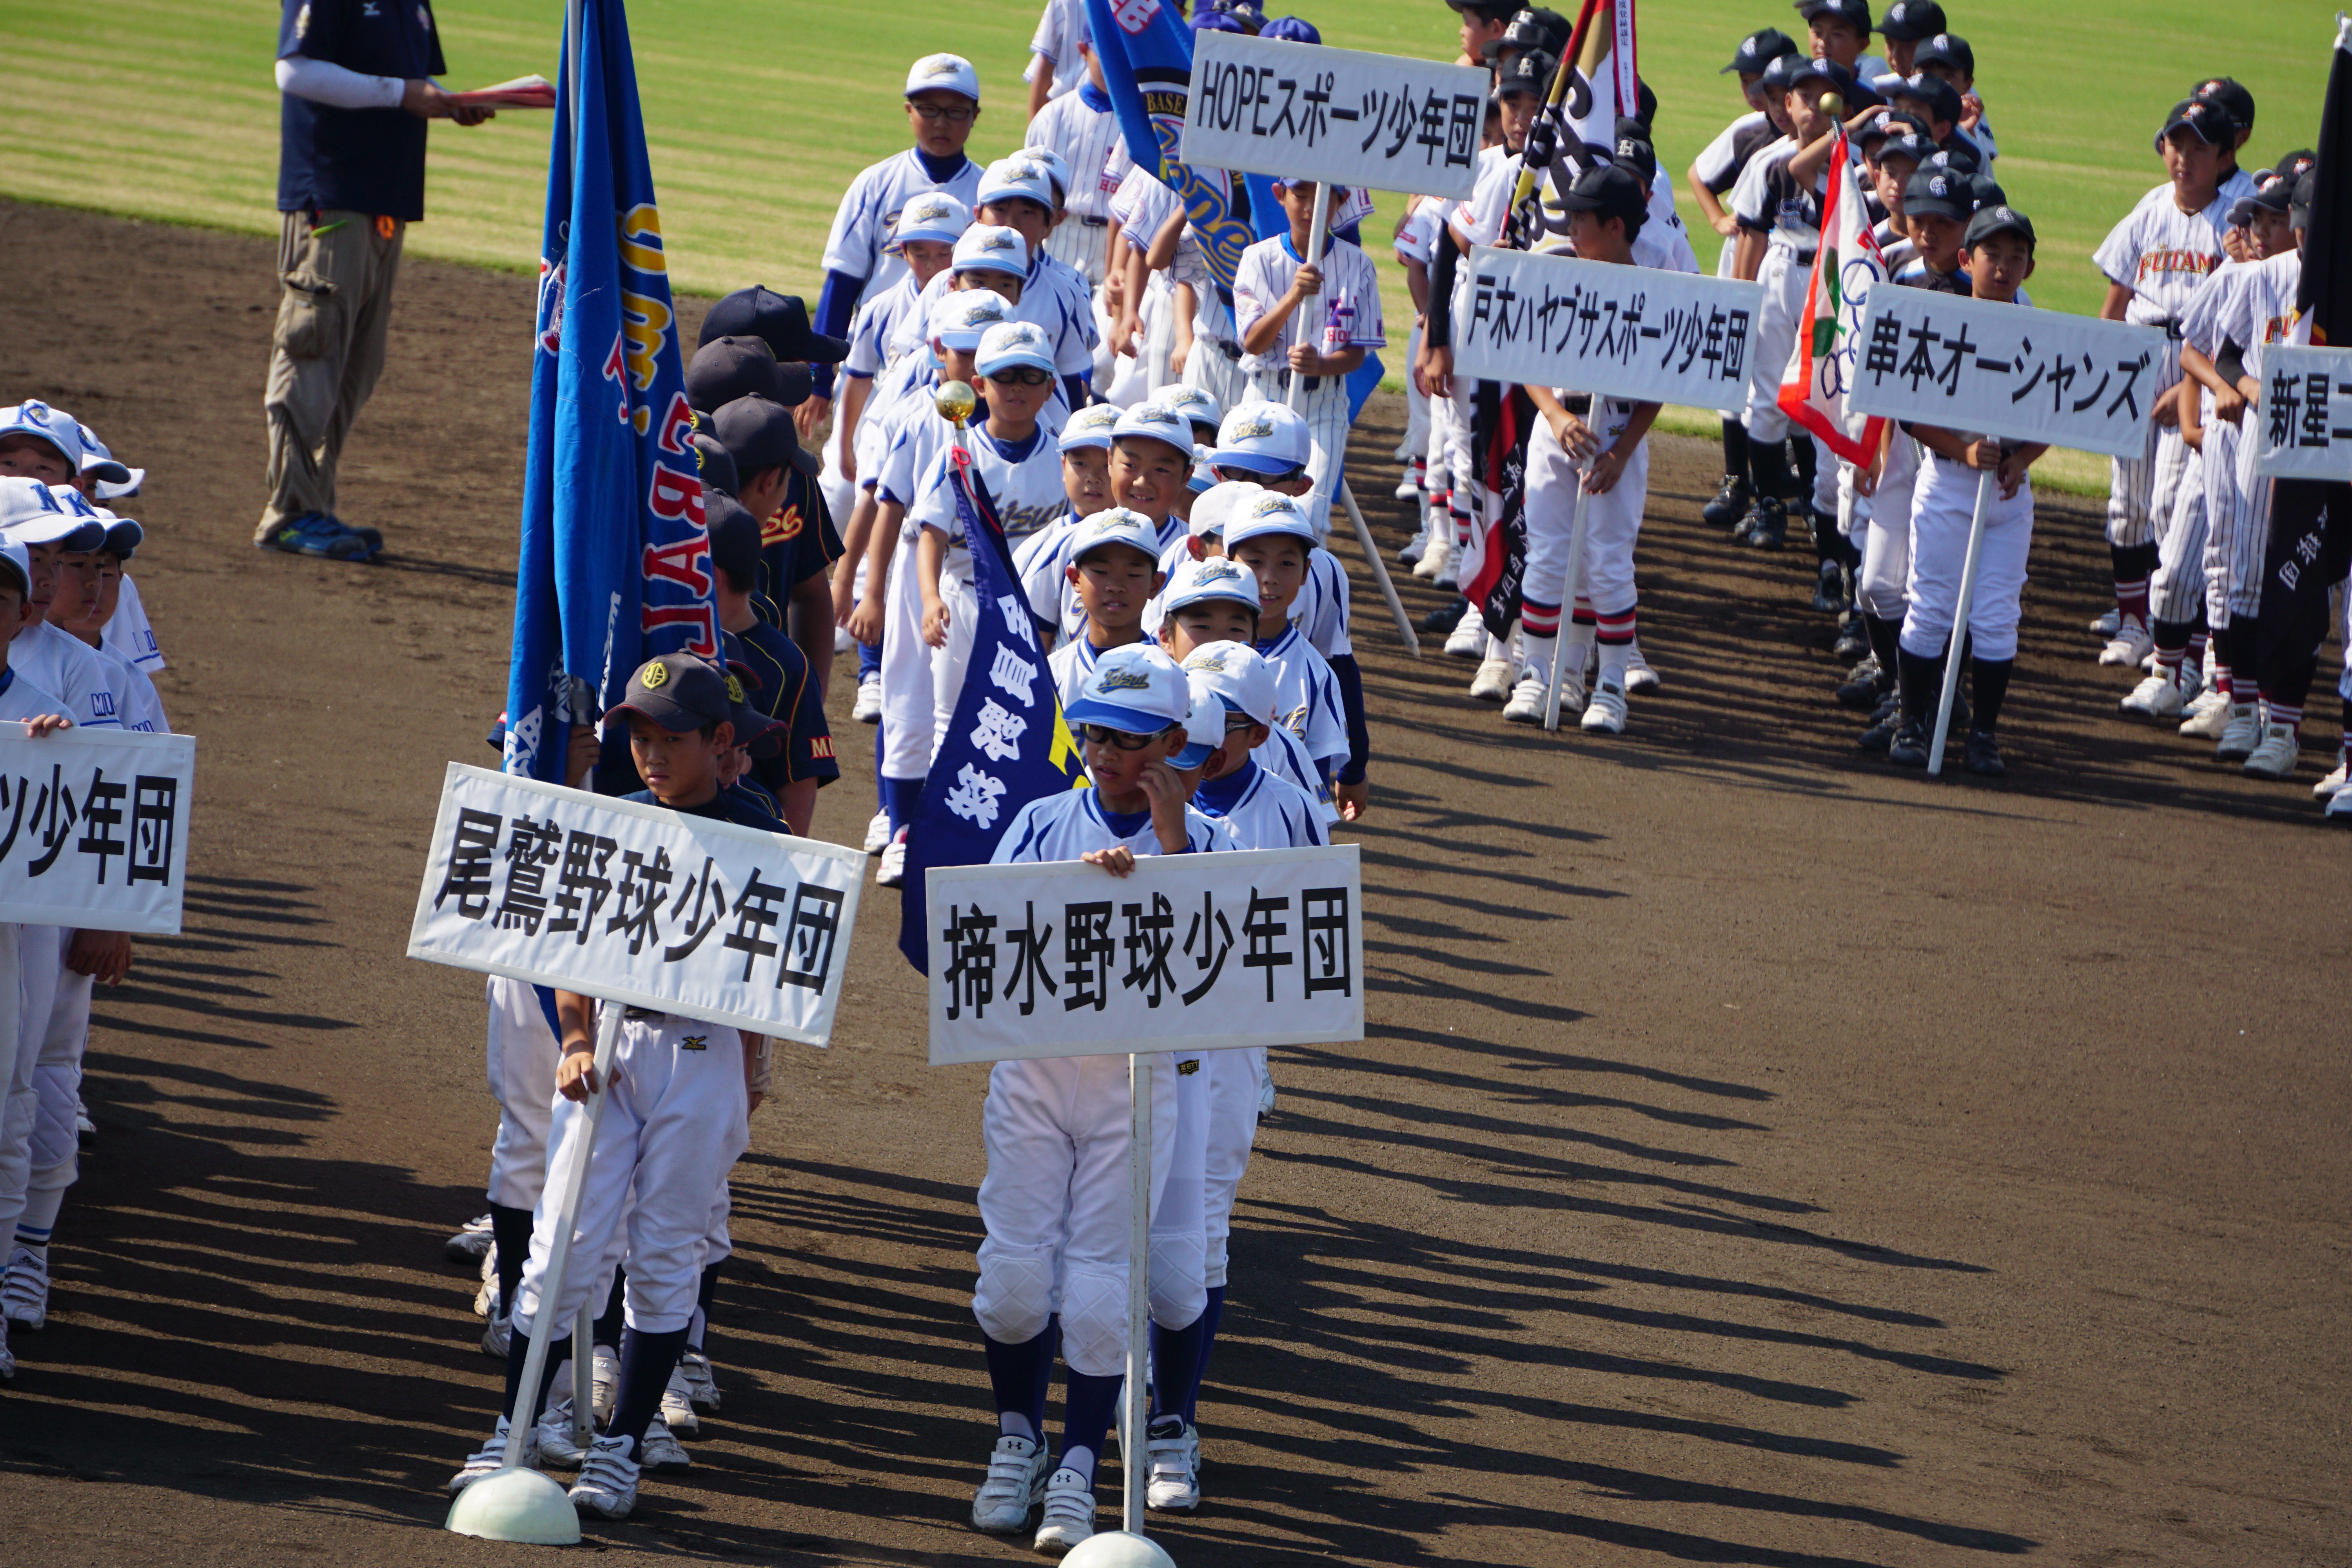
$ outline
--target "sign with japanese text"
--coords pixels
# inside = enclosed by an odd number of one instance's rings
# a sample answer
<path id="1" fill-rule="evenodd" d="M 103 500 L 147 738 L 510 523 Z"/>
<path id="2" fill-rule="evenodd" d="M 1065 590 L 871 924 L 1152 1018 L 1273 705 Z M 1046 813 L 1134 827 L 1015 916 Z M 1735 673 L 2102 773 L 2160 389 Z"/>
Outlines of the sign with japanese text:
<path id="1" fill-rule="evenodd" d="M 1872 289 L 1848 402 L 1849 409 L 2022 443 L 2042 443 L 2126 458 L 2141 455 L 2168 347 L 2162 330 L 1908 288 Z"/>
<path id="2" fill-rule="evenodd" d="M 1608 397 L 1735 411 L 1745 404 L 1750 374 L 1750 345 L 1762 292 L 1759 283 L 1479 246 L 1470 251 L 1468 309 L 1458 312 L 1454 325 L 1455 374 L 1466 377 L 1565 389 Z"/>
<path id="3" fill-rule="evenodd" d="M 21 724 L 0 722 L 0 917 L 15 923 L 176 935 L 181 930 L 189 818 L 193 807 L 195 737 L 112 730 L 66 730 L 41 739 L 28 739 Z"/>
<path id="4" fill-rule="evenodd" d="M 1165 1050 L 1188 1051 L 1362 1039 L 1364 1024 L 1361 903 L 1358 847 L 1352 846 L 1142 858 L 1124 879 L 1080 861 L 933 868 L 928 875 L 931 941 L 929 1062 L 936 1065 Z"/>
<path id="5" fill-rule="evenodd" d="M 821 1046 L 829 1039 L 862 883 L 864 857 L 845 847 L 450 763 L 408 945 L 409 956 Z"/>
<path id="6" fill-rule="evenodd" d="M 2265 478 L 2338 481 L 2352 480 L 2352 349 L 2272 343 L 2262 349 L 2263 382 L 2258 420 L 2250 417 L 2246 425 L 2257 433 L 2256 472 Z"/>
<path id="7" fill-rule="evenodd" d="M 1188 164 L 1466 200 L 1474 191 L 1490 74 L 1481 68 L 1211 30 L 1194 34 L 1192 79 L 1180 156 Z"/>

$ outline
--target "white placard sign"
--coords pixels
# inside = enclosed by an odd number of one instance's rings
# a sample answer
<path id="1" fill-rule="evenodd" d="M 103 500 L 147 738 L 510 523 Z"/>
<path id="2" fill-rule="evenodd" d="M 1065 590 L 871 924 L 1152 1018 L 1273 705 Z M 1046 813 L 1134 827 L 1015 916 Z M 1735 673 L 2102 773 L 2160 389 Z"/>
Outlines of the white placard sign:
<path id="1" fill-rule="evenodd" d="M 1474 190 L 1490 74 L 1482 68 L 1216 31 L 1195 33 L 1191 88 L 1179 157 L 1188 164 L 1357 186 L 1466 199 Z"/>
<path id="2" fill-rule="evenodd" d="M 2259 417 L 2248 416 L 2247 425 L 2257 436 L 2256 472 L 2266 478 L 2338 481 L 2352 480 L 2352 348 L 2321 347 L 2273 343 L 2262 349 L 2263 372 Z"/>
<path id="3" fill-rule="evenodd" d="M 1454 370 L 1461 376 L 1554 387 L 1604 396 L 1732 410 L 1745 404 L 1750 374 L 1749 353 L 1762 290 L 1758 283 L 1479 246 L 1470 252 L 1468 305 L 1454 321 Z"/>
<path id="4" fill-rule="evenodd" d="M 864 857 L 850 849 L 451 763 L 421 885 L 407 955 L 820 1046 L 828 1043 L 863 880 Z"/>
<path id="5" fill-rule="evenodd" d="M 934 1065 L 1165 1050 L 1199 1050 L 1362 1039 L 1364 984 L 1359 852 L 1351 846 L 1143 858 L 1125 879 L 1079 861 L 932 868 L 927 883 L 931 937 L 929 1062 Z"/>
<path id="6" fill-rule="evenodd" d="M 41 739 L 28 739 L 21 724 L 0 721 L 0 918 L 12 922 L 173 935 L 181 931 L 189 821 L 194 801 L 194 737 L 106 729 L 63 731 Z"/>
<path id="7" fill-rule="evenodd" d="M 2005 439 L 2133 458 L 2141 455 L 2167 353 L 2162 330 L 1902 287 L 1872 289 L 1847 398 L 1849 409 Z"/>

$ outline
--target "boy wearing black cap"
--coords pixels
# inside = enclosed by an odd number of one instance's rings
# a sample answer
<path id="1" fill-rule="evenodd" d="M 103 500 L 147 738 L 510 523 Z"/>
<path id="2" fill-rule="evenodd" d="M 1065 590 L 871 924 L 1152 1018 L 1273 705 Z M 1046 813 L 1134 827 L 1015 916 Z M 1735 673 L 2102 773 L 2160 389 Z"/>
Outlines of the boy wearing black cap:
<path id="1" fill-rule="evenodd" d="M 778 402 L 754 393 L 719 407 L 710 416 L 711 433 L 728 448 L 738 474 L 737 500 L 761 524 L 763 591 L 784 611 L 783 625 L 807 658 L 812 678 L 822 690 L 828 682 L 835 644 L 835 624 L 828 569 L 843 549 L 816 481 L 822 459 L 798 443 L 793 412 Z"/>
<path id="2" fill-rule="evenodd" d="M 807 835 L 818 789 L 840 775 L 824 706 L 824 692 L 812 681 L 805 656 L 789 637 L 757 616 L 753 603 L 760 553 L 760 526 L 748 511 L 726 495 L 706 496 L 706 515 L 714 575 L 714 589 L 728 661 L 748 665 L 756 682 L 751 694 L 759 711 L 788 727 L 788 738 L 771 758 L 754 760 L 751 775 L 778 802 L 780 815 L 796 835 Z"/>
<path id="3" fill-rule="evenodd" d="M 1974 716 L 1965 744 L 1964 765 L 1970 773 L 1997 778 L 2006 773 L 1995 733 L 2013 665 L 2032 526 L 2032 497 L 2028 469 L 2048 447 L 2046 443 L 2012 443 L 1926 425 L 1912 425 L 1909 432 L 1927 452 L 1912 509 L 1912 592 L 1898 643 L 1903 720 L 1890 748 L 1890 758 L 1901 765 L 1925 767 L 1942 688 L 1945 658 L 1957 655 L 1962 633 L 1954 623 L 1980 475 L 1994 475 L 1968 623 Z M 1984 208 L 1971 217 L 1965 239 L 1973 299 L 2011 303 L 2033 268 L 2034 231 L 2030 220 L 2006 205 Z"/>
<path id="4" fill-rule="evenodd" d="M 2223 237 L 2229 206 L 2220 189 L 2223 156 L 2235 143 L 2236 127 L 2225 110 L 2210 100 L 2184 100 L 2174 106 L 2155 142 L 2170 178 L 2147 195 L 2095 250 L 2093 260 L 2111 282 L 2100 316 L 2165 328 L 2168 344 L 2149 389 L 2153 401 L 2142 456 L 2113 460 L 2107 516 L 2118 626 L 2097 659 L 2101 665 L 2134 668 L 2153 651 L 2149 587 L 2160 556 L 2159 531 L 2169 523 L 2174 498 L 2187 469 L 2187 447 L 2180 438 L 2175 398 L 2179 383 L 2179 314 L 2201 281 L 2227 258 Z"/>
<path id="5" fill-rule="evenodd" d="M 1885 44 L 1885 57 L 1889 70 L 1893 75 L 1907 77 L 1915 73 L 1915 54 L 1921 41 L 1944 31 L 1947 25 L 1945 14 L 1937 0 L 1894 0 L 1877 29 Z"/>
<path id="6" fill-rule="evenodd" d="M 1465 66 L 1492 66 L 1486 53 L 1488 44 L 1500 41 L 1517 10 L 1516 0 L 1502 0 L 1498 3 L 1489 3 L 1486 0 L 1446 0 L 1458 16 L 1460 53 L 1455 63 Z"/>
<path id="7" fill-rule="evenodd" d="M 1981 99 L 1974 86 L 1974 59 L 1972 48 L 1966 39 L 1940 29 L 1917 47 L 1914 58 L 1914 73 L 1942 79 L 1958 94 L 1961 107 L 1958 127 L 1989 165 L 1998 155 L 1997 142 Z"/>
<path id="8" fill-rule="evenodd" d="M 1795 8 L 1807 23 L 1809 51 L 1813 59 L 1833 61 L 1844 68 L 1852 80 L 1866 83 L 1891 71 L 1885 60 L 1865 52 L 1874 29 L 1868 0 L 1794 0 Z M 1854 95 L 1850 89 L 1840 89 L 1851 104 Z"/>

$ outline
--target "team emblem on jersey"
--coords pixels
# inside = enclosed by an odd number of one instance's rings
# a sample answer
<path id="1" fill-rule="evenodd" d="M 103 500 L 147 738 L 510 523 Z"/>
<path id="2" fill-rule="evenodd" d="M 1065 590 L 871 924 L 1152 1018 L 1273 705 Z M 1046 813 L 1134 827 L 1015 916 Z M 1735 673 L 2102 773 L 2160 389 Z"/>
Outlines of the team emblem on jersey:
<path id="1" fill-rule="evenodd" d="M 705 1036 L 687 1036 L 680 1040 L 680 1050 L 701 1051 L 706 1049 L 709 1037 Z"/>
<path id="2" fill-rule="evenodd" d="M 811 757 L 829 760 L 836 758 L 833 743 L 829 735 L 812 737 L 810 743 Z"/>
<path id="3" fill-rule="evenodd" d="M 1178 1062 L 1177 1071 L 1180 1076 L 1192 1076 L 1199 1071 L 1201 1065 L 1200 1059 L 1196 1058 Z"/>
<path id="4" fill-rule="evenodd" d="M 727 690 L 730 702 L 740 705 L 745 700 L 745 691 L 740 679 L 730 671 L 726 677 Z"/>
<path id="5" fill-rule="evenodd" d="M 768 520 L 762 526 L 761 542 L 763 546 L 789 542 L 796 538 L 803 528 L 804 521 L 799 505 L 795 503 L 782 510 Z"/>
<path id="6" fill-rule="evenodd" d="M 1149 675 L 1138 671 L 1113 669 L 1101 673 L 1099 684 L 1105 690 L 1117 690 L 1147 689 L 1150 684 Z"/>
<path id="7" fill-rule="evenodd" d="M 656 689 L 666 684 L 669 679 L 669 672 L 667 667 L 657 662 L 652 662 L 642 669 L 639 676 L 639 682 L 647 690 Z"/>
<path id="8" fill-rule="evenodd" d="M 1233 427 L 1233 436 L 1237 439 L 1262 438 L 1271 437 L 1274 429 L 1272 420 L 1264 416 L 1255 416 L 1237 422 Z"/>
<path id="9" fill-rule="evenodd" d="M 311 20 L 311 6 L 308 4 L 304 4 L 297 14 L 295 25 L 295 36 L 299 40 L 306 37 Z"/>

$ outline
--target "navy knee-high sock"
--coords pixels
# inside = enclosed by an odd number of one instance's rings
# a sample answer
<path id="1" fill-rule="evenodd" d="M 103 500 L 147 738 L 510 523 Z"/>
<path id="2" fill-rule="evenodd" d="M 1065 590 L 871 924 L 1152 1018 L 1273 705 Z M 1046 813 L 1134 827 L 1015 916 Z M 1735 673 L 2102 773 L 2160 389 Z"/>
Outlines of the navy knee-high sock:
<path id="1" fill-rule="evenodd" d="M 490 1208 L 493 1238 L 497 1253 L 496 1271 L 499 1294 L 499 1314 L 510 1317 L 530 1250 L 532 1229 L 532 1210 L 492 1203 Z"/>
<path id="2" fill-rule="evenodd" d="M 1199 1382 L 1208 1324 L 1206 1309 L 1192 1324 L 1173 1331 L 1151 1324 L 1153 1376 L 1149 1412 L 1152 1417 L 1173 1414 L 1191 1421 L 1194 1393 Z"/>
<path id="3" fill-rule="evenodd" d="M 1095 1376 L 1070 1370 L 1066 1380 L 1063 1452 L 1058 1464 L 1076 1470 L 1091 1484 L 1124 1384 L 1124 1375 Z"/>
<path id="4" fill-rule="evenodd" d="M 919 813 L 924 783 L 923 778 L 901 778 L 884 776 L 879 780 L 883 808 L 887 815 L 894 833 L 907 827 Z"/>
<path id="5" fill-rule="evenodd" d="M 625 1300 L 625 1269 L 624 1266 L 616 1269 L 611 1293 L 603 1311 L 594 1321 L 592 1330 L 592 1339 L 595 1345 L 613 1347 L 617 1345 L 625 1329 L 624 1304 Z M 568 1333 L 570 1325 L 564 1325 L 562 1330 Z"/>
<path id="6" fill-rule="evenodd" d="M 1187 1423 L 1194 1422 L 1199 1396 L 1221 1321 L 1226 1297 L 1226 1286 L 1214 1286 L 1208 1289 L 1206 1304 L 1202 1319 L 1202 1334 L 1192 1385 L 1186 1397 L 1183 1412 Z"/>
<path id="7" fill-rule="evenodd" d="M 546 1404 L 548 1393 L 562 1363 L 568 1358 L 561 1352 L 569 1340 L 566 1334 L 550 1346 L 550 1353 L 542 1371 L 536 1399 L 526 1401 L 520 1398 L 530 1336 L 518 1331 L 510 1337 L 503 1411 L 509 1418 L 535 1423 Z M 518 1409 L 528 1407 L 528 1415 L 518 1415 Z"/>
<path id="8" fill-rule="evenodd" d="M 1745 426 L 1737 416 L 1727 416 L 1722 419 L 1722 445 L 1726 475 L 1746 480 L 1749 475 L 1748 436 Z"/>
<path id="9" fill-rule="evenodd" d="M 984 1353 L 1002 1435 L 1022 1436 L 1042 1442 L 1058 1332 L 1058 1318 L 1049 1318 L 1047 1326 L 1029 1341 L 1012 1345 L 983 1334 Z"/>
<path id="10" fill-rule="evenodd" d="M 631 1458 L 639 1457 L 646 1430 L 658 1414 L 661 1397 L 686 1346 L 686 1329 L 651 1332 L 625 1327 L 621 1339 L 619 1380 L 614 1414 L 605 1436 L 626 1436 L 632 1439 Z"/>

